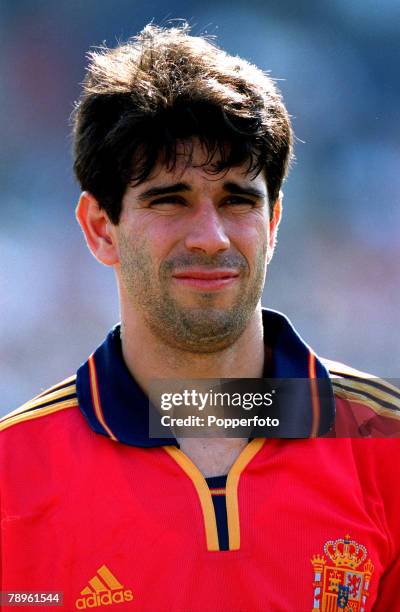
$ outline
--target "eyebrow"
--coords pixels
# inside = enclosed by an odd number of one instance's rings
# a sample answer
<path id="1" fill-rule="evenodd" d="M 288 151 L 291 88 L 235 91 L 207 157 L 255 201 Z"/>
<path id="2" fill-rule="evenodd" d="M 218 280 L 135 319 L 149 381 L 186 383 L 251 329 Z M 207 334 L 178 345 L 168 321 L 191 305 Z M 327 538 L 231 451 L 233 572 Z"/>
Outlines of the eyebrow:
<path id="1" fill-rule="evenodd" d="M 191 189 L 188 184 L 182 183 L 177 183 L 170 185 L 165 185 L 157 186 L 150 188 L 139 195 L 138 199 L 142 201 L 156 196 L 165 195 L 182 192 L 191 191 Z"/>
<path id="2" fill-rule="evenodd" d="M 224 190 L 231 194 L 250 195 L 260 198 L 265 198 L 267 194 L 262 190 L 249 185 L 240 185 L 234 182 L 228 182 L 223 185 Z"/>
<path id="3" fill-rule="evenodd" d="M 144 201 L 150 198 L 159 196 L 185 192 L 192 191 L 192 188 L 186 183 L 179 182 L 171 185 L 162 185 L 153 187 L 146 190 L 139 195 L 137 200 Z M 249 185 L 240 185 L 234 182 L 225 182 L 223 185 L 223 189 L 227 192 L 233 195 L 233 194 L 248 195 L 259 198 L 265 198 L 267 194 L 264 191 Z"/>

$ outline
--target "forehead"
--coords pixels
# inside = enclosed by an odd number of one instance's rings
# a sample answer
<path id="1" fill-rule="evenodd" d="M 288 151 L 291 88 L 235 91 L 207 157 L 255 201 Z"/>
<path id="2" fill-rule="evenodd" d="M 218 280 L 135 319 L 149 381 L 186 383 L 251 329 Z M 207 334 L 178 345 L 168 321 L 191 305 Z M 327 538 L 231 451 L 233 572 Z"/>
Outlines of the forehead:
<path id="1" fill-rule="evenodd" d="M 173 163 L 168 163 L 164 155 L 160 155 L 148 178 L 136 186 L 132 185 L 135 191 L 139 192 L 156 183 L 170 184 L 178 182 L 197 183 L 210 189 L 219 189 L 222 183 L 231 180 L 242 183 L 249 183 L 267 193 L 266 179 L 264 173 L 259 173 L 256 177 L 253 172 L 249 172 L 249 164 L 247 160 L 239 165 L 219 170 L 219 163 L 221 159 L 221 153 L 217 149 L 211 157 L 208 149 L 195 139 L 188 142 L 177 143 L 176 152 Z"/>

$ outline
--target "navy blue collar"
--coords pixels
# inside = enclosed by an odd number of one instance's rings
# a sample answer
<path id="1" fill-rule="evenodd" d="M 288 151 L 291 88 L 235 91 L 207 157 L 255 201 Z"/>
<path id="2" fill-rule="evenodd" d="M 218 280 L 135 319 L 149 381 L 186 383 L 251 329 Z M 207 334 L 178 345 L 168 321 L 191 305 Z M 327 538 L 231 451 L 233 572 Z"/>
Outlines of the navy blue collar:
<path id="1" fill-rule="evenodd" d="M 92 430 L 119 442 L 129 445 L 143 447 L 154 447 L 164 445 L 177 445 L 176 439 L 170 438 L 149 438 L 149 400 L 128 370 L 122 355 L 120 332 L 120 326 L 116 325 L 110 332 L 105 340 L 81 367 L 77 371 L 77 391 L 80 408 Z M 333 425 L 335 414 L 335 405 L 327 369 L 297 333 L 284 315 L 275 311 L 263 309 L 264 342 L 272 360 L 268 360 L 271 369 L 264 372 L 264 377 L 284 379 L 289 378 L 310 379 L 310 391 L 295 398 L 295 405 L 290 404 L 295 418 L 289 432 L 280 431 L 279 437 L 310 437 L 325 435 Z M 318 385 L 324 383 L 324 401 L 320 403 Z"/>

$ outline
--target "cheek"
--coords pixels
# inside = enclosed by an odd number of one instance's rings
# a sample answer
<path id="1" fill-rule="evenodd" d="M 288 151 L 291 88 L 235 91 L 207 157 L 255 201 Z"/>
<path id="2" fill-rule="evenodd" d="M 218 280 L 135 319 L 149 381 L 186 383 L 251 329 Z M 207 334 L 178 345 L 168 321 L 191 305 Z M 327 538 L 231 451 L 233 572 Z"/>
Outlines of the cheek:
<path id="1" fill-rule="evenodd" d="M 156 264 L 161 262 L 171 250 L 182 232 L 181 224 L 175 219 L 167 216 L 157 215 L 153 213 L 143 211 L 143 215 L 138 215 L 131 219 L 129 224 L 124 232 L 125 236 L 136 245 L 136 249 L 141 249 L 146 251 L 152 258 Z"/>
<path id="2" fill-rule="evenodd" d="M 266 257 L 268 248 L 269 232 L 269 225 L 268 220 L 262 214 L 246 218 L 239 224 L 232 224 L 230 231 L 231 242 L 250 260 L 255 258 Z"/>
<path id="3" fill-rule="evenodd" d="M 140 267 L 145 266 L 147 270 L 148 268 L 157 269 L 165 256 L 167 243 L 165 234 L 157 228 L 146 229 L 135 224 L 130 228 L 124 228 L 124 231 L 120 232 L 118 243 L 121 266 L 132 266 L 135 264 Z"/>

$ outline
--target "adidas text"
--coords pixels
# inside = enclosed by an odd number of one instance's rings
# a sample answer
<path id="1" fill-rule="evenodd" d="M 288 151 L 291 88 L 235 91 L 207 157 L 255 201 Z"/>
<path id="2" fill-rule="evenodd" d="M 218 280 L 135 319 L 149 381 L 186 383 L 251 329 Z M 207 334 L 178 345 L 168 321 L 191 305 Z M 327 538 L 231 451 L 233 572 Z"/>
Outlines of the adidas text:
<path id="1" fill-rule="evenodd" d="M 133 592 L 129 589 L 124 590 L 116 591 L 113 592 L 109 591 L 108 592 L 95 594 L 79 598 L 76 601 L 76 608 L 80 610 L 93 608 L 132 601 L 133 597 Z"/>

